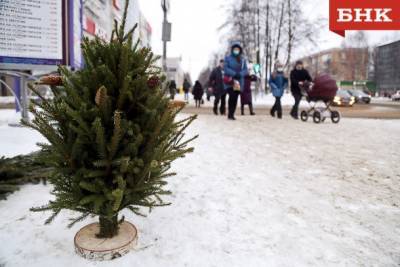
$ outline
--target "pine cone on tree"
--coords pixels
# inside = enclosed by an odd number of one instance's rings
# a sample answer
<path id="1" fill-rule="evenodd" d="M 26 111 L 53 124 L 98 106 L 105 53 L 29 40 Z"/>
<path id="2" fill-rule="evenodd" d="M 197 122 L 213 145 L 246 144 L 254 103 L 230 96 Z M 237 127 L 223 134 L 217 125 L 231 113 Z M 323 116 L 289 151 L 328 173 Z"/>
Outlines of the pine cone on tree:
<path id="1" fill-rule="evenodd" d="M 154 89 L 158 87 L 160 83 L 160 81 L 159 77 L 155 76 L 153 76 L 149 78 L 147 82 L 147 84 L 150 89 Z"/>
<path id="2" fill-rule="evenodd" d="M 53 86 L 61 86 L 63 83 L 61 76 L 49 75 L 50 76 L 45 76 L 40 79 L 39 84 Z"/>
<path id="3" fill-rule="evenodd" d="M 182 108 L 187 104 L 183 101 L 175 100 L 173 100 L 169 102 L 169 108 L 172 109 L 178 109 Z"/>

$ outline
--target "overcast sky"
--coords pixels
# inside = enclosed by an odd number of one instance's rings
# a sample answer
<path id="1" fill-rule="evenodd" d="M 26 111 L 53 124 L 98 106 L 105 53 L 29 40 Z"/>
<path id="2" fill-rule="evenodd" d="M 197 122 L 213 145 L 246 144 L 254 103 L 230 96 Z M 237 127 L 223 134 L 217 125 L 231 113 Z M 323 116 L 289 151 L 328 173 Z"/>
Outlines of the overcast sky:
<path id="1" fill-rule="evenodd" d="M 171 0 L 171 10 L 168 16 L 168 20 L 172 23 L 172 42 L 168 43 L 168 57 L 177 57 L 182 56 L 184 69 L 190 72 L 193 79 L 196 79 L 199 73 L 207 64 L 212 53 L 220 50 L 225 44 L 221 43 L 221 34 L 216 29 L 225 22 L 224 6 L 232 0 Z M 161 34 L 163 14 L 161 7 L 161 0 L 139 0 L 140 6 L 142 11 L 151 25 L 153 30 L 152 41 L 152 47 L 156 54 L 162 54 L 162 47 Z M 327 24 L 326 29 L 321 30 L 320 38 L 316 47 L 308 47 L 299 52 L 295 57 L 305 53 L 313 53 L 325 49 L 340 46 L 343 38 L 335 34 L 330 32 Z M 328 19 L 329 9 L 329 0 L 304 0 L 304 9 L 308 17 L 315 19 L 322 18 Z M 394 32 L 395 31 L 375 32 L 368 33 L 370 43 L 375 44 L 396 39 L 400 39 L 400 31 Z"/>

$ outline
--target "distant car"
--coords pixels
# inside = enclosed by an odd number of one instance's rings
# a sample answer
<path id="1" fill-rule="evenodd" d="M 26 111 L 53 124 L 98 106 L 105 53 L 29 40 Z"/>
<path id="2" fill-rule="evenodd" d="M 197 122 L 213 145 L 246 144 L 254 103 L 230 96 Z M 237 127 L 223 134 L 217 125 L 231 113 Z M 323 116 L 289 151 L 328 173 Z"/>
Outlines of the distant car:
<path id="1" fill-rule="evenodd" d="M 347 90 L 351 96 L 354 96 L 355 98 L 356 103 L 361 103 L 370 104 L 371 100 L 371 96 L 360 90 Z"/>
<path id="2" fill-rule="evenodd" d="M 373 93 L 367 89 L 366 89 L 361 90 L 366 94 L 372 97 Z"/>
<path id="3" fill-rule="evenodd" d="M 338 106 L 347 106 L 351 107 L 354 105 L 355 101 L 355 97 L 350 95 L 348 91 L 340 89 L 338 90 L 333 102 L 333 105 Z"/>
<path id="4" fill-rule="evenodd" d="M 393 96 L 392 94 L 391 99 L 394 101 L 400 101 L 400 91 L 397 91 Z"/>

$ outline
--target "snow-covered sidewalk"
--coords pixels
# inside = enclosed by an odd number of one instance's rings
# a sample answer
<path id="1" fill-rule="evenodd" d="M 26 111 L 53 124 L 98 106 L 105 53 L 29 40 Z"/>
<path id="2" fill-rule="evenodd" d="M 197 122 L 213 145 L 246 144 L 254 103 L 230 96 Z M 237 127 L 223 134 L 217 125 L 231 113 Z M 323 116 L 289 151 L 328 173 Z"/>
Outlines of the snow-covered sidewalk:
<path id="1" fill-rule="evenodd" d="M 199 133 L 200 137 L 195 143 L 195 152 L 184 159 L 177 161 L 173 167 L 180 174 L 170 180 L 170 187 L 174 194 L 169 199 L 174 205 L 154 210 L 147 218 L 136 217 L 126 212 L 126 219 L 134 223 L 139 229 L 139 245 L 138 250 L 111 262 L 89 262 L 75 255 L 73 248 L 73 237 L 77 230 L 90 221 L 83 222 L 70 229 L 65 228 L 72 213 L 64 212 L 49 226 L 42 225 L 49 213 L 30 213 L 28 208 L 48 202 L 50 188 L 42 185 L 27 185 L 4 201 L 0 201 L 0 266 L 96 266 L 191 266 L 361 266 L 397 266 L 400 262 L 400 121 L 344 119 L 337 126 L 329 123 L 319 125 L 286 119 L 279 121 L 266 116 L 238 117 L 238 121 L 232 122 L 222 117 L 203 115 L 187 130 L 188 136 Z M 9 154 L 9 147 L 5 149 L 4 137 L 12 134 L 14 139 L 23 136 L 24 142 L 14 143 L 15 151 L 32 151 L 33 142 L 41 138 L 26 128 L 9 132 L 8 126 L 0 126 L 0 155 Z"/>

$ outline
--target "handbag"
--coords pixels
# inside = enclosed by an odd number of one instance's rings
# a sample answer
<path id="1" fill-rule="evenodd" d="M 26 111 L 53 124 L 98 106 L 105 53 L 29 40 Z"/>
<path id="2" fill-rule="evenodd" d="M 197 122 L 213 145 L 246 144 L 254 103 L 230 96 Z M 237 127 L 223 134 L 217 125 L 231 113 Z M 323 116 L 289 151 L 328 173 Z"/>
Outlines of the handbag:
<path id="1" fill-rule="evenodd" d="M 239 81 L 235 80 L 233 82 L 233 90 L 239 92 L 241 91 L 241 86 Z"/>
<path id="2" fill-rule="evenodd" d="M 233 84 L 233 78 L 231 76 L 225 75 L 224 76 L 223 81 L 225 85 L 230 86 L 234 85 Z"/>

